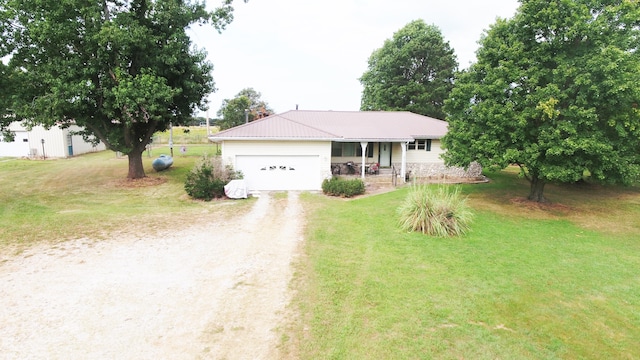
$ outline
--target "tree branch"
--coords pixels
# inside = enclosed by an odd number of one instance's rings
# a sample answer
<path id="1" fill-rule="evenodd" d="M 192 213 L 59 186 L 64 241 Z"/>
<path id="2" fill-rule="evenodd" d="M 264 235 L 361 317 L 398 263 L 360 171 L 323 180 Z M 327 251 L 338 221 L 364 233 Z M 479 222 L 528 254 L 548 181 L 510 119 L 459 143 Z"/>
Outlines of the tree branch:
<path id="1" fill-rule="evenodd" d="M 516 163 L 519 167 L 521 172 L 525 178 L 526 179 L 527 179 L 531 184 L 532 180 L 525 168 L 522 164 L 518 163 Z"/>

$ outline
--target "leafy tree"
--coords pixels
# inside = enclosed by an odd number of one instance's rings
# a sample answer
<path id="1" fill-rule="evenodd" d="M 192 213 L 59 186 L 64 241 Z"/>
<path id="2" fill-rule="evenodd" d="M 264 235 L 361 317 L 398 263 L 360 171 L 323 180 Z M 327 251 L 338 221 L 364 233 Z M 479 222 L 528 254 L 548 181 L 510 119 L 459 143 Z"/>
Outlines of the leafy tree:
<path id="1" fill-rule="evenodd" d="M 0 29 L 3 34 L 2 48 L 10 52 L 9 68 L 21 71 L 21 92 L 11 104 L 16 117 L 49 126 L 76 124 L 85 129 L 81 134 L 88 139 L 101 140 L 109 149 L 127 154 L 129 161 L 128 179 L 145 177 L 142 161 L 142 153 L 156 131 L 165 131 L 171 124 L 183 124 L 189 120 L 196 107 L 203 108 L 205 96 L 214 90 L 214 83 L 210 73 L 213 67 L 205 59 L 205 52 L 193 48 L 185 29 L 190 25 L 211 22 L 219 32 L 232 20 L 232 0 L 225 0 L 221 6 L 212 12 L 206 12 L 204 3 L 175 0 L 135 0 L 127 1 L 111 0 L 89 1 L 78 0 L 56 1 L 20 0 L 0 0 Z"/>
<path id="2" fill-rule="evenodd" d="M 521 0 L 521 5 L 514 17 L 508 20 L 498 20 L 483 37 L 477 55 L 479 61 L 459 77 L 445 107 L 449 115 L 449 131 L 442 141 L 447 151 L 444 159 L 450 164 L 465 165 L 478 160 L 484 167 L 503 168 L 511 164 L 520 165 L 522 175 L 530 181 L 530 200 L 541 202 L 546 201 L 542 193 L 547 182 L 576 182 L 588 174 L 600 181 L 628 183 L 638 180 L 640 173 L 640 62 L 640 8 L 637 1 L 571 0 Z"/>
<path id="3" fill-rule="evenodd" d="M 448 96 L 453 85 L 454 74 L 458 65 L 454 52 L 443 38 L 439 28 L 433 25 L 427 25 L 421 19 L 411 22 L 394 34 L 392 39 L 385 40 L 383 47 L 374 51 L 368 60 L 368 70 L 361 76 L 360 81 L 364 87 L 361 102 L 361 110 L 367 111 L 384 110 L 400 110 L 412 112 L 441 119 L 445 119 L 445 114 L 442 109 L 444 101 Z"/>
<path id="4" fill-rule="evenodd" d="M 222 105 L 217 114 L 221 119 L 217 122 L 221 130 L 228 129 L 243 124 L 248 120 L 249 122 L 273 114 L 274 112 L 265 101 L 261 100 L 261 94 L 252 88 L 245 88 L 238 93 L 233 99 L 224 99 Z M 249 111 L 245 114 L 245 110 Z"/>
<path id="5" fill-rule="evenodd" d="M 7 141 L 13 141 L 14 135 L 8 129 L 8 125 L 15 120 L 12 108 L 12 94 L 15 90 L 16 77 L 20 74 L 12 71 L 4 63 L 0 62 L 0 88 L 3 94 L 0 94 L 0 139 Z"/>

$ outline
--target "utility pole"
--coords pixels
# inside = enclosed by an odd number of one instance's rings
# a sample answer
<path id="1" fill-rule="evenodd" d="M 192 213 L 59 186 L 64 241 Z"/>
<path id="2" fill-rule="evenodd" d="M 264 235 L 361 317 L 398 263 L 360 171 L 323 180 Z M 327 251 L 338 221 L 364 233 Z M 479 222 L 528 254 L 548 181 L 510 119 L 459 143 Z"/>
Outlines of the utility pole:
<path id="1" fill-rule="evenodd" d="M 170 130 L 169 135 L 169 145 L 170 149 L 171 157 L 173 157 L 173 133 L 172 124 L 170 121 L 169 130 Z"/>

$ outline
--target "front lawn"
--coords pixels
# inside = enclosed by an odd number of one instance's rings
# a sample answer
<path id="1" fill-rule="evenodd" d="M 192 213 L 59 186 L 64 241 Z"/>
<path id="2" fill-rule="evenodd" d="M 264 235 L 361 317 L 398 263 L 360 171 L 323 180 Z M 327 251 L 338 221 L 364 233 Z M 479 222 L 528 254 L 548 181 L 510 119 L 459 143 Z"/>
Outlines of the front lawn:
<path id="1" fill-rule="evenodd" d="M 224 216 L 233 216 L 233 208 L 250 206 L 252 202 L 230 202 L 224 207 L 192 200 L 185 194 L 184 183 L 187 175 L 204 153 L 215 154 L 215 145 L 188 145 L 184 155 L 174 146 L 174 164 L 165 171 L 157 172 L 150 166 L 153 159 L 161 154 L 170 154 L 170 148 L 156 146 L 151 152 L 142 155 L 147 178 L 135 181 L 127 181 L 128 160 L 126 156 L 117 157 L 116 153 L 109 151 L 87 154 L 67 159 L 36 160 L 10 159 L 0 162 L 0 253 L 7 251 L 20 251 L 24 248 L 40 242 L 58 242 L 78 238 L 99 239 L 119 231 L 169 231 L 176 224 L 183 224 L 196 218 Z"/>
<path id="2" fill-rule="evenodd" d="M 417 233 L 402 232 L 397 225 L 396 209 L 407 194 L 407 189 L 350 201 L 307 195 L 307 205 L 314 208 L 309 216 L 304 260 L 299 265 L 294 284 L 299 290 L 293 306 L 302 313 L 290 342 L 303 359 L 610 359 L 640 359 L 640 210 L 640 191 L 636 188 L 605 187 L 592 185 L 548 186 L 545 195 L 555 203 L 540 206 L 524 201 L 528 189 L 525 181 L 508 172 L 489 174 L 493 181 L 488 184 L 463 186 L 476 215 L 469 234 L 459 238 L 433 238 Z"/>

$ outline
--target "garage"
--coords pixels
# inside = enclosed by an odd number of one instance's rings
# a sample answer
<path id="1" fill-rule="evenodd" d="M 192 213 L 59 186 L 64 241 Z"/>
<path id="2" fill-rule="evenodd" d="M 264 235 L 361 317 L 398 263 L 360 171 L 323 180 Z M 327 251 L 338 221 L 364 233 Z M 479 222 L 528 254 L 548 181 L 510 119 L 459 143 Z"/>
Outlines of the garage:
<path id="1" fill-rule="evenodd" d="M 316 155 L 236 155 L 236 162 L 235 169 L 242 172 L 248 188 L 251 190 L 319 190 L 321 187 L 321 178 L 319 173 L 320 165 L 320 158 Z"/>

